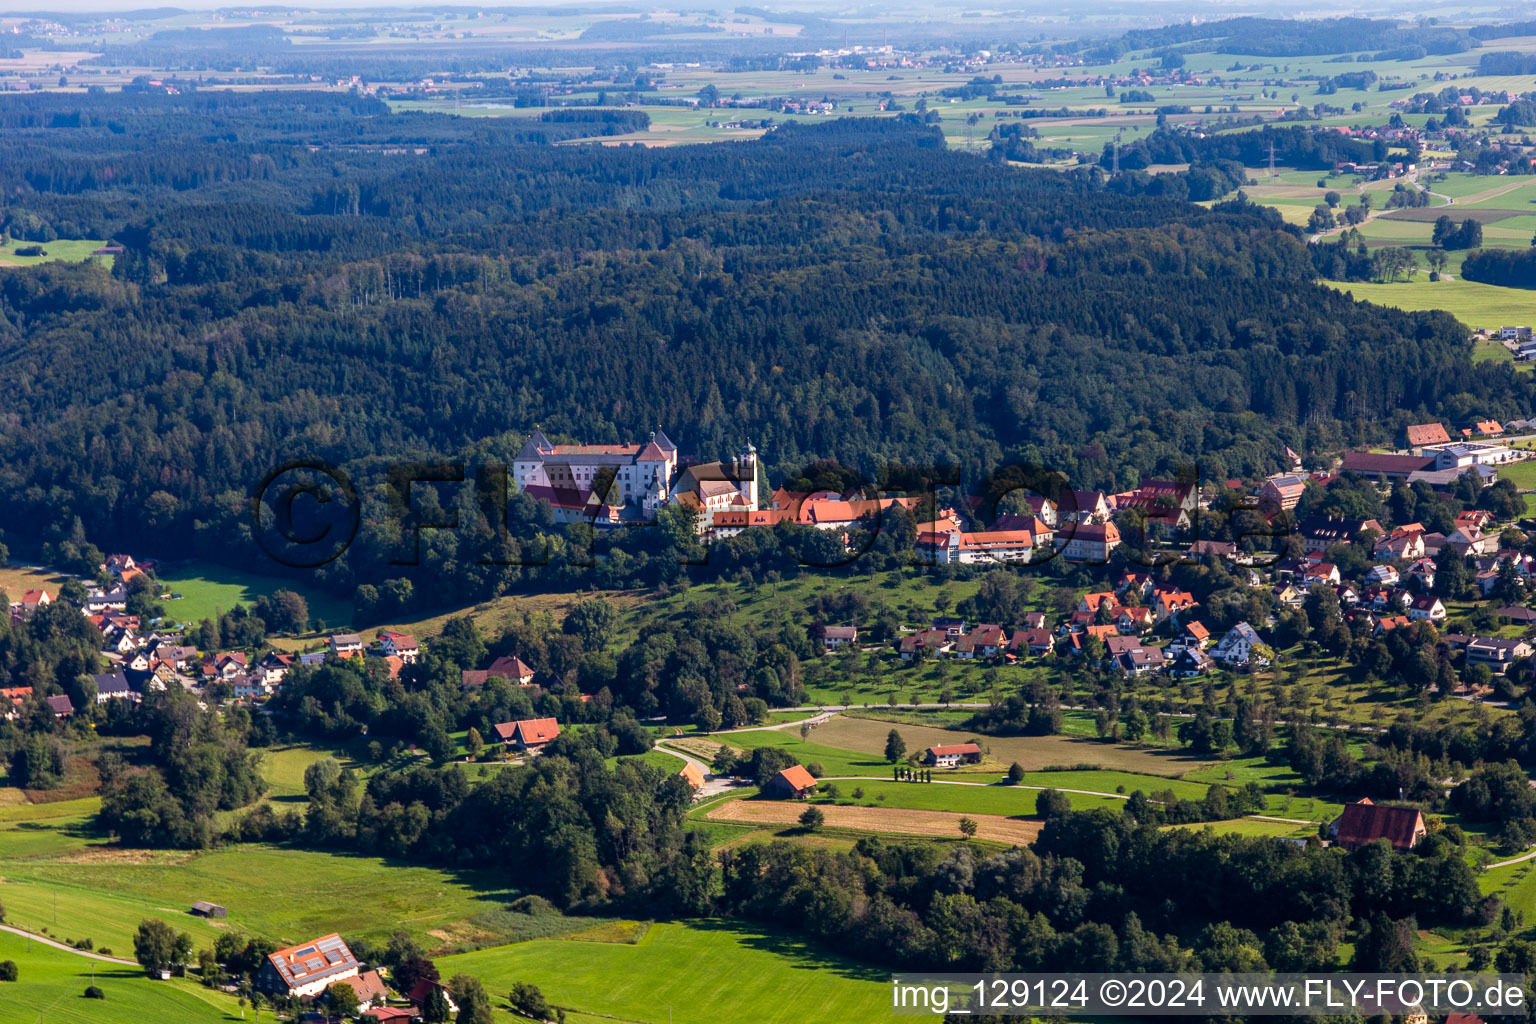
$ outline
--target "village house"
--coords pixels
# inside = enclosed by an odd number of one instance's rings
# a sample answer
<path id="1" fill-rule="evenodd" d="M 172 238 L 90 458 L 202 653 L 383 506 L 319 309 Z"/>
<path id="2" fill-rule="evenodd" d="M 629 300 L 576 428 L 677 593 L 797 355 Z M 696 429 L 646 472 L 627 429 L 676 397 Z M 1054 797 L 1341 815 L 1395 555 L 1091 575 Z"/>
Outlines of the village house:
<path id="1" fill-rule="evenodd" d="M 19 715 L 20 707 L 33 693 L 33 687 L 29 686 L 0 688 L 0 720 L 14 721 Z"/>
<path id="2" fill-rule="evenodd" d="M 303 944 L 280 949 L 270 954 L 262 964 L 255 981 L 256 988 L 271 995 L 293 998 L 304 998 L 318 995 L 331 985 L 359 974 L 361 966 L 341 936 L 333 933 Z"/>
<path id="3" fill-rule="evenodd" d="M 1039 529 L 1003 530 L 983 532 L 969 532 L 955 531 L 939 533 L 926 532 L 919 534 L 915 545 L 918 556 L 928 564 L 983 564 L 994 563 L 1013 564 L 1031 561 L 1037 548 L 1048 546 L 1054 535 L 1044 523 L 1036 520 L 1034 524 Z"/>
<path id="4" fill-rule="evenodd" d="M 1386 839 L 1397 851 L 1408 851 L 1427 835 L 1427 829 L 1421 812 L 1414 808 L 1375 804 L 1367 798 L 1358 802 L 1345 804 L 1342 813 L 1330 826 L 1330 833 L 1334 841 L 1347 850 L 1354 850 L 1379 839 Z"/>
<path id="5" fill-rule="evenodd" d="M 137 568 L 135 561 L 129 554 L 113 554 L 108 556 L 101 568 L 111 576 L 120 577 L 126 572 Z"/>
<path id="6" fill-rule="evenodd" d="M 962 764 L 978 764 L 982 758 L 980 747 L 974 743 L 929 746 L 925 755 L 925 763 L 931 766 L 945 768 L 952 768 Z"/>
<path id="7" fill-rule="evenodd" d="M 903 637 L 898 646 L 898 652 L 901 659 L 905 661 L 919 660 L 925 657 L 947 653 L 955 641 L 945 629 L 929 629 L 916 632 Z"/>
<path id="8" fill-rule="evenodd" d="M 1367 584 L 1378 586 L 1396 586 L 1400 581 L 1400 575 L 1396 569 L 1388 564 L 1379 564 L 1372 567 L 1365 572 L 1364 579 Z M 1346 584 L 1340 584 L 1336 589 L 1342 604 L 1345 600 L 1343 591 L 1349 590 L 1353 598 L 1350 603 L 1358 602 L 1358 594 L 1353 592 L 1353 588 Z"/>
<path id="9" fill-rule="evenodd" d="M 1218 560 L 1224 560 L 1236 562 L 1250 562 L 1252 557 L 1240 554 L 1237 545 L 1232 542 L 1200 539 L 1191 543 L 1186 552 L 1188 557 L 1202 564 Z"/>
<path id="10" fill-rule="evenodd" d="M 125 674 L 120 671 L 110 673 L 100 674 L 91 676 L 97 687 L 96 704 L 104 704 L 113 699 L 122 699 L 137 703 L 141 699 L 139 694 L 133 691 Z"/>
<path id="11" fill-rule="evenodd" d="M 450 990 L 442 983 L 423 976 L 417 980 L 407 995 L 407 999 L 418 1012 L 412 1014 L 412 1019 L 419 1017 L 419 1008 L 423 1006 L 434 991 L 443 996 L 450 1013 L 457 1014 L 459 1007 L 453 999 Z M 375 1014 L 377 1010 L 370 1012 Z"/>
<path id="12" fill-rule="evenodd" d="M 1054 639 L 1050 630 L 1043 627 L 1016 630 L 1009 644 L 1009 652 L 1019 656 L 1025 653 L 1035 657 L 1047 657 L 1054 653 Z"/>
<path id="13" fill-rule="evenodd" d="M 1309 587 L 1315 583 L 1321 583 L 1331 587 L 1340 584 L 1342 578 L 1339 569 L 1335 564 L 1328 562 L 1318 562 L 1305 567 L 1302 574 L 1302 583 Z"/>
<path id="14" fill-rule="evenodd" d="M 1116 660 L 1116 666 L 1127 675 L 1139 676 L 1161 671 L 1165 664 L 1165 654 L 1160 648 L 1139 645 L 1122 653 Z"/>
<path id="15" fill-rule="evenodd" d="M 346 634 L 336 634 L 330 637 L 328 643 L 328 651 L 331 656 L 338 658 L 348 658 L 362 655 L 363 643 L 360 636 L 356 634 L 348 633 Z"/>
<path id="16" fill-rule="evenodd" d="M 793 765 L 777 773 L 762 786 L 763 795 L 771 797 L 787 799 L 803 799 L 814 792 L 818 782 L 802 765 Z"/>
<path id="17" fill-rule="evenodd" d="M 1058 516 L 1061 520 L 1082 523 L 1102 524 L 1107 522 L 1113 511 L 1105 493 L 1098 491 L 1071 490 L 1065 508 L 1058 508 Z"/>
<path id="18" fill-rule="evenodd" d="M 53 597 L 44 589 L 30 589 L 24 592 L 21 602 L 11 607 L 12 617 L 24 621 L 37 611 L 37 609 L 52 603 Z"/>
<path id="19" fill-rule="evenodd" d="M 1183 626 L 1181 638 L 1181 645 L 1185 647 L 1192 647 L 1202 650 L 1206 648 L 1210 638 L 1210 632 L 1199 620 L 1191 620 Z"/>
<path id="20" fill-rule="evenodd" d="M 1268 664 L 1268 659 L 1254 653 L 1254 648 L 1262 646 L 1262 640 L 1252 626 L 1245 622 L 1239 622 L 1226 634 L 1212 653 L 1214 658 L 1233 668 L 1247 668 L 1253 665 L 1263 666 Z"/>
<path id="21" fill-rule="evenodd" d="M 1115 621 L 1116 627 L 1120 633 L 1128 635 L 1137 635 L 1151 628 L 1156 621 L 1152 609 L 1142 606 L 1122 608 Z"/>
<path id="22" fill-rule="evenodd" d="M 535 675 L 534 670 L 516 656 L 507 655 L 498 658 L 485 670 L 462 670 L 461 675 L 461 684 L 466 688 L 484 685 L 489 678 L 494 677 L 502 678 L 519 686 L 526 687 L 531 685 Z"/>
<path id="23" fill-rule="evenodd" d="M 377 970 L 369 970 L 351 977 L 342 979 L 340 983 L 345 984 L 352 988 L 358 997 L 358 1008 L 361 1012 L 386 1005 L 389 997 L 387 988 L 382 978 Z"/>
<path id="24" fill-rule="evenodd" d="M 1439 598 L 1433 595 L 1426 594 L 1413 598 L 1408 607 L 1408 617 L 1415 621 L 1425 620 L 1433 622 L 1444 621 L 1447 613 L 1444 605 Z"/>
<path id="25" fill-rule="evenodd" d="M 1187 592 L 1161 589 L 1154 592 L 1152 605 L 1156 622 L 1161 623 L 1173 618 L 1176 622 L 1178 615 L 1195 607 L 1197 602 L 1193 595 Z"/>
<path id="26" fill-rule="evenodd" d="M 1497 551 L 1501 542 L 1497 534 L 1485 534 L 1473 527 L 1462 527 L 1457 529 L 1444 542 L 1462 557 L 1487 555 Z"/>
<path id="27" fill-rule="evenodd" d="M 399 657 L 404 664 L 413 664 L 418 660 L 420 649 L 417 641 L 412 635 L 390 632 L 380 633 L 378 638 L 379 648 L 379 653 L 386 657 L 392 656 Z"/>
<path id="28" fill-rule="evenodd" d="M 550 742 L 560 735 L 560 730 L 557 720 L 553 718 L 542 718 L 495 724 L 493 728 L 496 735 L 500 741 L 521 751 L 537 754 Z"/>
<path id="29" fill-rule="evenodd" d="M 1181 678 L 1193 678 L 1210 672 L 1215 665 L 1211 656 L 1201 649 L 1193 647 L 1184 647 L 1179 650 L 1169 666 L 1170 675 Z"/>
<path id="30" fill-rule="evenodd" d="M 257 663 L 256 670 L 261 673 L 263 678 L 269 687 L 280 686 L 293 665 L 295 660 L 294 655 L 273 651 L 268 653 Z"/>
<path id="31" fill-rule="evenodd" d="M 953 655 L 958 658 L 969 659 L 977 658 L 988 659 L 994 658 L 1001 654 L 1006 641 L 1006 634 L 1000 626 L 989 624 L 981 624 L 954 642 L 952 649 Z"/>
<path id="32" fill-rule="evenodd" d="M 856 644 L 858 637 L 858 629 L 854 626 L 825 626 L 823 632 L 822 642 L 824 647 L 828 649 L 835 649 Z"/>
<path id="33" fill-rule="evenodd" d="M 56 718 L 65 718 L 71 716 L 75 710 L 70 699 L 67 695 L 56 695 L 45 698 L 46 705 Z"/>

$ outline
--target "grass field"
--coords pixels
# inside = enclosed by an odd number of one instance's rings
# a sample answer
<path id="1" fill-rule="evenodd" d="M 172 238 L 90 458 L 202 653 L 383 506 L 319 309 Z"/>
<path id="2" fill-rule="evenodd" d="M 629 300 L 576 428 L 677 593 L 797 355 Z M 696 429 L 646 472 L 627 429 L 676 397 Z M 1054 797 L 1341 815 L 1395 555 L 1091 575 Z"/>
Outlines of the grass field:
<path id="1" fill-rule="evenodd" d="M 293 590 L 304 596 L 308 604 L 312 626 L 321 619 L 329 628 L 344 626 L 351 620 L 352 610 L 349 603 L 304 585 L 302 580 L 263 576 L 201 561 L 161 563 L 156 573 L 167 592 L 181 593 L 182 598 L 164 602 L 167 616 L 176 621 L 194 623 L 230 610 L 237 604 L 251 605 L 260 597 L 281 589 Z"/>
<path id="2" fill-rule="evenodd" d="M 1102 768 L 1155 776 L 1175 776 L 1207 766 L 1212 762 L 1169 751 L 1144 750 L 1103 743 L 1090 739 L 1058 735 L 1034 737 L 982 737 L 990 759 L 1005 766 L 1016 761 L 1028 771 L 1054 766 L 1095 765 Z M 882 754 L 891 723 L 846 716 L 837 716 L 812 730 L 811 739 L 815 743 L 877 755 Z M 962 741 L 958 732 L 932 727 L 896 726 L 910 750 Z"/>
<path id="3" fill-rule="evenodd" d="M 479 976 L 499 1003 L 517 981 L 536 983 L 554 1005 L 644 1024 L 715 1024 L 725 1021 L 758 1024 L 801 1024 L 810 1019 L 850 1024 L 882 1022 L 890 1018 L 888 972 L 834 956 L 795 936 L 738 922 L 696 921 L 654 924 L 637 943 L 575 942 L 568 939 L 538 940 L 441 959 L 436 964 L 445 977 L 462 971 Z"/>
<path id="4" fill-rule="evenodd" d="M 92 252 L 106 244 L 105 240 L 87 240 L 59 239 L 44 243 L 34 243 L 12 239 L 0 244 L 0 267 L 13 266 L 29 266 L 51 262 L 82 262 L 96 257 L 110 267 L 113 256 L 92 257 Z M 16 254 L 17 248 L 25 248 L 39 244 L 46 254 L 41 256 L 21 256 Z"/>
<path id="5" fill-rule="evenodd" d="M 0 959 L 17 962 L 19 983 L 0 986 L 0 1023 L 19 1024 L 45 1021 L 51 1024 L 137 1024 L 148 1021 L 171 1021 L 189 1024 L 238 1020 L 242 1016 L 235 997 L 204 988 L 192 980 L 176 979 L 166 982 L 149 979 L 139 968 L 99 961 L 42 945 L 9 933 L 0 933 Z M 93 983 L 105 993 L 104 1001 L 86 1000 L 82 992 Z"/>
<path id="6" fill-rule="evenodd" d="M 207 852 L 138 851 L 82 842 L 71 849 L 49 849 L 46 843 L 30 857 L 17 850 L 14 843 L 0 845 L 0 896 L 10 924 L 74 939 L 86 938 L 119 951 L 131 950 L 131 936 L 141 919 L 159 917 L 206 945 L 222 929 L 237 929 L 268 936 L 286 944 L 331 932 L 380 937 L 399 927 L 413 932 L 424 945 L 435 948 L 509 940 L 520 923 L 501 906 L 518 894 L 504 890 L 488 875 L 449 872 L 389 862 L 383 859 L 252 845 L 235 846 Z M 188 906 L 201 898 L 229 907 L 229 918 L 214 923 L 189 915 Z"/>
<path id="7" fill-rule="evenodd" d="M 1525 289 L 1506 288 L 1458 279 L 1431 283 L 1424 274 L 1412 281 L 1386 284 L 1350 282 L 1327 282 L 1330 287 L 1353 294 L 1354 299 L 1410 311 L 1442 309 L 1473 328 L 1488 328 L 1514 323 L 1524 323 L 1536 318 L 1536 293 Z"/>

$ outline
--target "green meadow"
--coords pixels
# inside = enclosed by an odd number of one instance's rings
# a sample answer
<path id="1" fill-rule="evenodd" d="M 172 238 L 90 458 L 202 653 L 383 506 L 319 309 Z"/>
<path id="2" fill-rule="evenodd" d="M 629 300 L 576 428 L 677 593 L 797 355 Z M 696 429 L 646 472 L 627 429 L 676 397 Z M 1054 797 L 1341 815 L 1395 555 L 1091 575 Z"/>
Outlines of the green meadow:
<path id="1" fill-rule="evenodd" d="M 50 1024 L 142 1024 L 149 1021 L 165 1021 L 186 1024 L 239 1020 L 243 1016 L 235 998 L 184 979 L 152 980 L 135 966 L 110 963 L 47 947 L 10 933 L 0 932 L 0 960 L 15 961 L 20 976 L 16 984 L 0 984 L 0 1024 L 30 1024 L 44 1020 Z M 93 984 L 102 990 L 105 1000 L 85 999 L 84 990 Z"/>
<path id="2" fill-rule="evenodd" d="M 741 922 L 707 920 L 653 924 L 635 942 L 546 939 L 486 949 L 437 961 L 445 978 L 461 971 L 479 976 L 498 1002 L 516 981 L 537 984 L 553 1005 L 590 1014 L 647 1024 L 716 1024 L 725 1021 L 759 1024 L 802 1024 L 809 1020 L 856 1024 L 881 1022 L 890 1018 L 889 971 L 840 958 L 796 936 Z"/>
<path id="3" fill-rule="evenodd" d="M 174 621 L 194 623 L 230 610 L 237 604 L 251 605 L 260 597 L 281 589 L 293 590 L 304 596 L 308 604 L 312 626 L 322 619 L 329 628 L 344 626 L 351 621 L 352 609 L 350 603 L 303 585 L 303 581 L 255 574 L 201 561 L 162 563 L 157 567 L 157 576 L 166 592 L 179 593 L 181 598 L 163 602 L 168 617 Z"/>

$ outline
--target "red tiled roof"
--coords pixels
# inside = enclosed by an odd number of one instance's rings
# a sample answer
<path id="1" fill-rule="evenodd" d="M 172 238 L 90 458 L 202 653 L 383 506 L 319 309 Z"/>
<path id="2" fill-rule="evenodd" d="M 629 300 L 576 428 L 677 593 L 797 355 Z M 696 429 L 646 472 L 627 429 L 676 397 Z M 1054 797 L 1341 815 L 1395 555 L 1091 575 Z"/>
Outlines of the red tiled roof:
<path id="1" fill-rule="evenodd" d="M 777 773 L 776 778 L 782 779 L 798 791 L 816 786 L 817 781 L 803 765 L 793 765 Z"/>
<path id="2" fill-rule="evenodd" d="M 1440 422 L 1425 424 L 1411 425 L 1406 428 L 1406 438 L 1410 446 L 1417 446 L 1440 443 L 1449 443 L 1451 439 L 1444 426 Z"/>
<path id="3" fill-rule="evenodd" d="M 1336 837 L 1341 845 L 1353 847 L 1383 838 L 1388 839 L 1396 849 L 1408 849 L 1414 844 L 1416 831 L 1423 826 L 1421 813 L 1413 807 L 1398 807 L 1376 804 L 1364 800 L 1357 803 L 1346 804 L 1343 812 L 1336 824 Z"/>
<path id="4" fill-rule="evenodd" d="M 929 747 L 927 752 L 935 756 L 974 754 L 980 755 L 981 751 L 978 745 L 973 743 L 941 745 Z"/>

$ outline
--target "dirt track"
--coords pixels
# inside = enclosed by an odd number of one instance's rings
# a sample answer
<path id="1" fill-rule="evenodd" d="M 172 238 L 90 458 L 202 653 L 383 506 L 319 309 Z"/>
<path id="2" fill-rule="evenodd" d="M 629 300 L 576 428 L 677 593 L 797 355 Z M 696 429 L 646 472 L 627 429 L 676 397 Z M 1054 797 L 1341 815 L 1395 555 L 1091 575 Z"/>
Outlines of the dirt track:
<path id="1" fill-rule="evenodd" d="M 1041 823 L 994 815 L 980 814 L 963 815 L 950 812 L 877 807 L 815 804 L 824 813 L 826 825 L 875 832 L 949 838 L 960 838 L 959 822 L 962 817 L 970 817 L 978 823 L 977 838 L 1022 846 L 1033 841 L 1041 829 Z M 796 825 L 807 804 L 796 801 L 732 800 L 710 810 L 707 815 L 710 819 L 755 824 Z"/>

